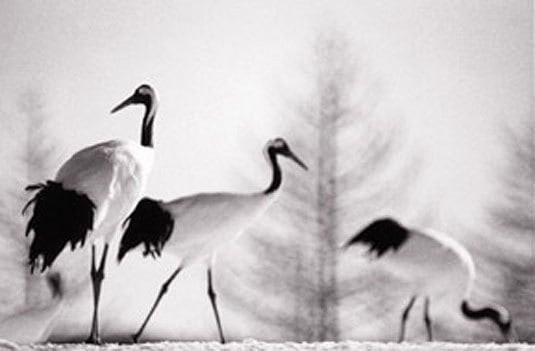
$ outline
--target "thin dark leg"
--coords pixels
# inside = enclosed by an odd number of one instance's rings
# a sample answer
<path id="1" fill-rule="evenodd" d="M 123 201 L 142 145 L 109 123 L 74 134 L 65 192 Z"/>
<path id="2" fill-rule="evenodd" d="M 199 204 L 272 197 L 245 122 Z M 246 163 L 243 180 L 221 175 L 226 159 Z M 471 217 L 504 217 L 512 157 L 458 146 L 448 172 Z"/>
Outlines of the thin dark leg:
<path id="1" fill-rule="evenodd" d="M 89 337 L 87 340 L 88 343 L 97 344 L 101 344 L 100 334 L 99 329 L 98 310 L 99 306 L 101 289 L 102 282 L 104 278 L 104 274 L 106 259 L 108 251 L 108 245 L 107 242 L 104 246 L 104 250 L 100 262 L 98 269 L 95 264 L 95 245 L 92 245 L 91 272 L 91 277 L 93 289 L 93 298 L 94 296 L 93 305 L 94 303 L 93 310 L 92 325 Z"/>
<path id="2" fill-rule="evenodd" d="M 424 306 L 424 320 L 426 327 L 428 339 L 428 341 L 432 341 L 433 340 L 432 329 L 432 325 L 431 320 L 429 314 L 429 310 L 430 300 L 428 296 L 426 296 Z"/>
<path id="3" fill-rule="evenodd" d="M 132 335 L 133 341 L 137 343 L 145 328 L 163 296 L 167 293 L 169 287 L 172 282 L 180 272 L 182 268 L 180 265 L 162 285 L 158 295 L 149 312 L 140 328 L 136 334 Z"/>
<path id="4" fill-rule="evenodd" d="M 208 295 L 210 299 L 212 307 L 215 317 L 217 325 L 221 343 L 225 343 L 226 341 L 223 333 L 219 314 L 216 302 L 216 298 L 217 298 L 216 294 L 213 288 L 212 279 L 211 267 L 209 267 L 207 272 L 208 280 Z"/>
<path id="5" fill-rule="evenodd" d="M 405 335 L 406 322 L 408 318 L 409 314 L 410 311 L 414 304 L 417 297 L 417 295 L 413 295 L 415 296 L 412 296 L 409 302 L 405 308 L 402 314 L 400 332 L 398 340 L 398 342 L 400 342 L 404 341 Z"/>

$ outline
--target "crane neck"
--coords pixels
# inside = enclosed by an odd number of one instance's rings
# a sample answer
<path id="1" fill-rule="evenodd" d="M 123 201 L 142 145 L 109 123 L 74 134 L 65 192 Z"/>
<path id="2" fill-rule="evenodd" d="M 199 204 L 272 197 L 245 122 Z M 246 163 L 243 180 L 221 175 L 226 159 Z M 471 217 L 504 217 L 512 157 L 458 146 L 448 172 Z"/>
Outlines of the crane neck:
<path id="1" fill-rule="evenodd" d="M 154 97 L 149 99 L 145 106 L 146 106 L 146 109 L 142 124 L 141 137 L 141 145 L 147 147 L 153 147 L 153 124 L 157 109 L 157 104 Z"/>
<path id="2" fill-rule="evenodd" d="M 495 323 L 498 327 L 507 341 L 510 341 L 511 334 L 512 320 L 510 314 L 504 307 L 497 305 L 484 307 L 479 309 L 471 307 L 466 299 L 462 301 L 461 310 L 464 316 L 469 319 L 476 320 L 487 319 Z"/>
<path id="3" fill-rule="evenodd" d="M 273 173 L 272 174 L 272 180 L 270 184 L 263 193 L 265 194 L 272 194 L 280 188 L 282 181 L 282 174 L 281 169 L 279 165 L 276 152 L 273 148 L 268 148 L 266 157 L 272 168 Z"/>

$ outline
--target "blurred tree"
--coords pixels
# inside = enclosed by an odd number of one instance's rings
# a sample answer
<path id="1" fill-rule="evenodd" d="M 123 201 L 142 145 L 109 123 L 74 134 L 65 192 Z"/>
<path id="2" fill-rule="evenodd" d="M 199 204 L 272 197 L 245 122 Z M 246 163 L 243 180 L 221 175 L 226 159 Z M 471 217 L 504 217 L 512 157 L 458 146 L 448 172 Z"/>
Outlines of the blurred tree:
<path id="1" fill-rule="evenodd" d="M 2 247 L 0 263 L 0 270 L 5 278 L 0 287 L 0 314 L 7 315 L 24 305 L 38 305 L 49 298 L 50 290 L 39 274 L 31 275 L 27 265 L 27 258 L 30 240 L 24 237 L 25 221 L 21 214 L 21 210 L 30 197 L 24 190 L 26 185 L 39 182 L 52 176 L 57 158 L 58 152 L 53 141 L 53 135 L 48 125 L 50 120 L 46 112 L 42 93 L 35 89 L 27 89 L 19 98 L 16 116 L 3 120 L 6 124 L 3 129 L 3 137 L 6 147 L 10 147 L 10 157 L 4 161 L 8 172 L 4 177 L 1 191 L 3 195 L 0 199 L 0 224 Z M 8 119 L 11 125 L 7 126 Z"/>
<path id="2" fill-rule="evenodd" d="M 304 91 L 303 95 L 295 97 L 283 125 L 288 127 L 285 136 L 293 150 L 307 163 L 310 169 L 307 173 L 288 164 L 284 165 L 285 184 L 280 198 L 241 242 L 248 247 L 240 251 L 240 264 L 236 265 L 229 261 L 217 266 L 225 277 L 225 286 L 240 286 L 240 290 L 223 288 L 221 295 L 247 313 L 267 324 L 271 334 L 264 338 L 306 341 L 338 340 L 349 336 L 340 332 L 358 321 L 354 308 L 349 308 L 350 313 L 343 314 L 340 305 L 344 299 L 356 302 L 355 297 L 366 290 L 368 299 L 380 289 L 371 289 L 354 274 L 346 274 L 339 269 L 340 243 L 357 229 L 378 214 L 385 214 L 385 208 L 396 210 L 395 205 L 406 193 L 418 170 L 417 161 L 410 154 L 399 119 L 380 98 L 381 94 L 380 84 L 369 76 L 363 66 L 359 65 L 346 39 L 338 33 L 330 32 L 319 36 L 315 43 L 311 63 L 297 91 Z M 381 318 L 386 307 L 383 303 L 380 311 L 372 311 L 376 317 Z M 224 274 L 224 267 L 230 267 L 231 274 Z M 353 265 L 351 272 L 357 272 L 358 268 Z M 402 212 L 407 213 L 406 209 L 397 206 Z"/>
<path id="3" fill-rule="evenodd" d="M 494 269 L 501 273 L 503 281 L 500 287 L 501 292 L 505 299 L 505 305 L 509 307 L 514 317 L 516 330 L 521 340 L 535 341 L 535 331 L 533 327 L 535 323 L 535 146 L 533 117 L 523 122 L 523 127 L 512 129 L 505 129 L 508 148 L 507 158 L 509 161 L 503 174 L 501 188 L 498 192 L 502 195 L 494 198 L 495 202 L 490 208 L 490 221 L 496 229 L 492 242 L 496 253 L 492 260 L 500 265 Z"/>

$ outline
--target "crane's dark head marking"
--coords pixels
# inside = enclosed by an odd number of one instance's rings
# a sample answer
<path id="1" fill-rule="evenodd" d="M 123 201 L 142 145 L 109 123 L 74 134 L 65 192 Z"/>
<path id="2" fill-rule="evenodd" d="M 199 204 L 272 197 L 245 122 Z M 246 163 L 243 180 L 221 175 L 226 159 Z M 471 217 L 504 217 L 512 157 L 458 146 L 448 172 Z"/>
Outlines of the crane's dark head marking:
<path id="1" fill-rule="evenodd" d="M 307 170 L 307 166 L 294 154 L 284 139 L 279 137 L 275 139 L 268 141 L 266 147 L 268 154 L 279 155 L 286 157 L 291 159 L 304 169 Z"/>
<path id="2" fill-rule="evenodd" d="M 37 191 L 36 195 L 27 203 L 23 210 L 23 215 L 33 203 L 33 212 L 26 228 L 26 235 L 33 231 L 35 235 L 30 246 L 29 261 L 32 271 L 40 264 L 42 272 L 51 265 L 66 245 L 70 243 L 73 250 L 79 242 L 83 246 L 89 231 L 93 229 L 95 206 L 86 194 L 64 189 L 62 184 L 48 180 L 45 184 L 41 183 L 27 186 L 26 191 Z"/>
<path id="3" fill-rule="evenodd" d="M 359 244 L 368 246 L 368 250 L 371 254 L 375 254 L 378 258 L 390 250 L 394 251 L 398 249 L 409 239 L 410 234 L 409 230 L 402 226 L 396 221 L 390 218 L 382 218 L 371 223 L 362 230 L 354 235 L 343 247 L 346 248 L 350 246 Z"/>
<path id="4" fill-rule="evenodd" d="M 506 341 L 511 342 L 516 341 L 516 336 L 513 329 L 512 324 L 512 318 L 508 310 L 502 306 L 497 305 L 495 306 L 490 306 L 479 309 L 475 309 L 470 306 L 466 300 L 463 300 L 461 306 L 461 310 L 464 316 L 468 318 L 473 320 L 486 319 L 490 319 L 499 329 L 503 336 Z"/>
<path id="5" fill-rule="evenodd" d="M 135 104 L 142 104 L 148 106 L 154 102 L 156 98 L 156 93 L 154 89 L 150 85 L 146 84 L 142 84 L 135 90 L 133 94 L 118 105 L 112 109 L 111 113 L 114 113 L 130 105 Z"/>
<path id="6" fill-rule="evenodd" d="M 174 226 L 174 220 L 169 212 L 162 207 L 162 202 L 147 198 L 143 198 L 138 204 L 130 216 L 125 220 L 124 225 L 126 229 L 121 239 L 118 256 L 119 263 L 123 259 L 127 252 L 136 247 L 140 244 L 144 244 L 145 248 L 143 255 L 145 256 L 150 255 L 154 257 L 161 255 L 161 251 L 172 233 Z"/>

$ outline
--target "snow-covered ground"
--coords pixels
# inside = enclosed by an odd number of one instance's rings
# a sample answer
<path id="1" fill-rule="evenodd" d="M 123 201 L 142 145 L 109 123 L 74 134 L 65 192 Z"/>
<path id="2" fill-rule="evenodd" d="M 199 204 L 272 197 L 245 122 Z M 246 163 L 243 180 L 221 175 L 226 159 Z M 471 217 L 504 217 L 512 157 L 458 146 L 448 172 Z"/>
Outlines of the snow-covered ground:
<path id="1" fill-rule="evenodd" d="M 301 343 L 290 342 L 284 343 L 269 343 L 252 340 L 247 340 L 243 342 L 234 342 L 222 345 L 216 342 L 169 342 L 133 344 L 107 344 L 100 346 L 81 344 L 54 344 L 20 345 L 17 350 L 32 351 L 56 350 L 61 351 L 88 351 L 92 350 L 113 351 L 117 350 L 176 351 L 258 351 L 262 350 L 273 351 L 318 351 L 322 350 L 329 351 L 362 351 L 403 350 L 418 351 L 435 350 L 454 351 L 469 350 L 473 351 L 488 350 L 535 350 L 535 345 L 521 344 L 468 344 L 436 342 L 432 343 L 401 343 L 359 342 L 347 341 L 343 342 Z M 6 350 L 18 348 L 5 347 Z"/>

